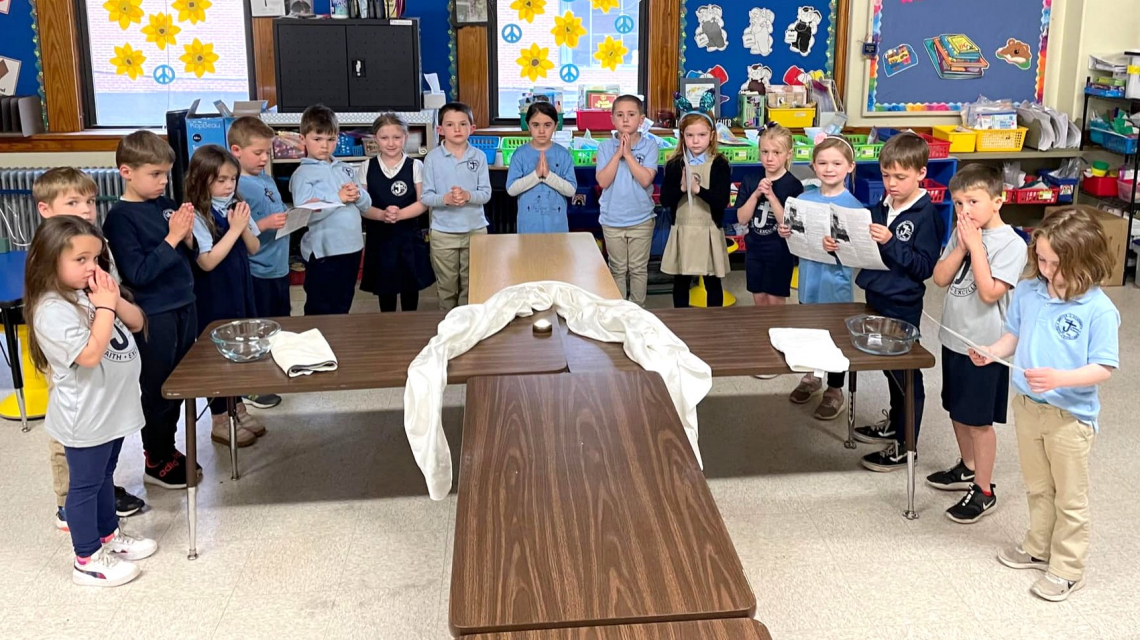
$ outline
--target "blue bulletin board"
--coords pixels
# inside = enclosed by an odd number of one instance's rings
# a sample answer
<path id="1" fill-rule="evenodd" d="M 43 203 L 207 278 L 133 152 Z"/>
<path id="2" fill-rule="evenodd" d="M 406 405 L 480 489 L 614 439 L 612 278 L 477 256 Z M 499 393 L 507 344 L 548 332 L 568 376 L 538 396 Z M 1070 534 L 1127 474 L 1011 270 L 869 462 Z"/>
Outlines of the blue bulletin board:
<path id="1" fill-rule="evenodd" d="M 782 84 L 801 83 L 806 74 L 831 77 L 833 69 L 835 9 L 834 0 L 684 0 L 681 26 L 681 74 L 691 76 L 711 75 L 722 80 L 720 114 L 722 118 L 733 118 L 737 112 L 737 93 L 751 83 Z"/>
<path id="2" fill-rule="evenodd" d="M 41 66 L 39 56 L 37 29 L 34 0 L 0 0 L 0 46 L 0 95 L 43 96 Z"/>
<path id="3" fill-rule="evenodd" d="M 872 37 L 878 46 L 878 54 L 870 65 L 866 113 L 956 111 L 983 96 L 992 99 L 1041 100 L 1044 88 L 1044 76 L 1052 0 L 874 0 L 872 16 Z"/>

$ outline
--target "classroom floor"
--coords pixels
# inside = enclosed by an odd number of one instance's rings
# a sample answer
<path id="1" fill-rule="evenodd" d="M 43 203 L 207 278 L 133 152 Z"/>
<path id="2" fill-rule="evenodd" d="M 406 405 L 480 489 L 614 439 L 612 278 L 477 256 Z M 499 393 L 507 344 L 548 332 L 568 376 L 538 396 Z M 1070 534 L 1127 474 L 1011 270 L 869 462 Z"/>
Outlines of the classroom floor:
<path id="1" fill-rule="evenodd" d="M 277 408 L 258 413 L 271 432 L 240 455 L 241 481 L 231 482 L 227 450 L 209 441 L 207 417 L 199 429 L 199 455 L 206 475 L 199 493 L 199 560 L 186 561 L 185 493 L 142 486 L 140 440 L 131 437 L 124 447 L 116 481 L 147 500 L 151 509 L 124 522 L 126 531 L 159 539 L 160 552 L 141 563 L 144 575 L 127 587 L 105 590 L 75 587 L 70 583 L 70 539 L 55 529 L 46 435 L 39 425 L 25 435 L 13 422 L 0 423 L 0 491 L 6 505 L 0 515 L 0 637 L 151 638 L 447 638 L 448 597 L 456 496 L 430 501 L 402 430 L 402 389 L 290 397 Z M 941 513 L 961 494 L 917 488 L 918 521 L 904 520 L 905 475 L 864 472 L 857 459 L 874 448 L 843 449 L 844 420 L 824 423 L 811 419 L 812 406 L 796 407 L 785 399 L 797 379 L 717 378 L 699 413 L 706 475 L 758 598 L 758 616 L 777 638 L 1140 638 L 1140 602 L 1135 597 L 1140 554 L 1140 461 L 1140 436 L 1129 399 L 1140 380 L 1133 363 L 1140 359 L 1140 326 L 1128 320 L 1140 316 L 1140 292 L 1131 286 L 1106 290 L 1126 320 L 1120 331 L 1123 368 L 1102 388 L 1102 432 L 1092 451 L 1093 533 L 1088 586 L 1063 604 L 1044 603 L 1027 592 L 1038 572 L 1006 569 L 993 558 L 999 547 L 1019 539 L 1027 513 L 1012 427 L 1000 427 L 996 481 L 1000 505 L 993 515 L 972 526 L 954 524 Z M 927 404 L 918 468 L 922 476 L 955 463 L 957 455 L 948 418 L 940 406 L 941 375 L 937 367 L 926 374 Z M 877 418 L 887 398 L 884 376 L 863 374 L 858 405 L 860 425 Z M 464 388 L 453 386 L 445 394 L 444 420 L 454 453 L 459 448 Z M 741 271 L 729 276 L 728 288 L 749 305 Z M 353 312 L 376 312 L 375 298 L 359 294 Z M 928 292 L 926 309 L 940 316 L 942 291 Z M 0 396 L 12 389 L 7 368 L 0 366 Z M 936 329 L 924 322 L 928 348 L 937 353 Z M 669 295 L 655 295 L 649 306 L 671 305 Z M 725 334 L 747 348 L 750 336 L 733 336 Z M 294 287 L 295 310 L 304 295 Z"/>

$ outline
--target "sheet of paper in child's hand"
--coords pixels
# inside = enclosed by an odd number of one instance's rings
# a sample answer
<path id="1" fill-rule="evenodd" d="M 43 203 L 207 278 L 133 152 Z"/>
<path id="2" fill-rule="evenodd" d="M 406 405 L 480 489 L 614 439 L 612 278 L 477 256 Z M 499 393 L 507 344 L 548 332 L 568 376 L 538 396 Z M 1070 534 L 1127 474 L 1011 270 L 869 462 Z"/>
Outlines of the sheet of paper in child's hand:
<path id="1" fill-rule="evenodd" d="M 285 226 L 277 230 L 275 235 L 275 239 L 280 239 L 289 235 L 294 232 L 307 226 L 310 218 L 314 210 L 306 207 L 302 208 L 292 208 L 286 212 L 287 218 Z"/>

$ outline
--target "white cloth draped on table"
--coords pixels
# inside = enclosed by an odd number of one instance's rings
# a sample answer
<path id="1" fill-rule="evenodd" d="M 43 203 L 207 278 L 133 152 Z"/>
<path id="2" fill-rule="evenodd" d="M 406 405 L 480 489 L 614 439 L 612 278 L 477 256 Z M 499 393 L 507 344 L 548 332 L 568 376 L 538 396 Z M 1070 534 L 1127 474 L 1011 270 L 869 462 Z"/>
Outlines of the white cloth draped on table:
<path id="1" fill-rule="evenodd" d="M 447 363 L 505 327 L 516 317 L 553 308 L 565 321 L 571 332 L 600 341 L 623 343 L 625 354 L 645 369 L 662 376 L 699 464 L 701 459 L 698 443 L 696 407 L 711 389 L 711 368 L 690 352 L 687 346 L 655 316 L 629 301 L 603 299 L 576 286 L 560 282 L 546 281 L 520 284 L 503 289 L 483 303 L 458 307 L 450 311 L 438 327 L 437 333 L 411 363 L 404 395 L 404 426 L 413 454 L 426 480 L 430 497 L 434 500 L 444 499 L 452 486 L 451 454 L 442 426 L 442 399 L 447 380 Z"/>

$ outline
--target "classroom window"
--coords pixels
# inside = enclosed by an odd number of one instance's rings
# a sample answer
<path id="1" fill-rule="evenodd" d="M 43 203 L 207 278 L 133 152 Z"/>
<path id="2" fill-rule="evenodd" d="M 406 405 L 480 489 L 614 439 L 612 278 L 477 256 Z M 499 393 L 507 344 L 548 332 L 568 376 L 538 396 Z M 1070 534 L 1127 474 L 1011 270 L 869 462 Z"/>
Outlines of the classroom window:
<path id="1" fill-rule="evenodd" d="M 643 75 L 640 63 L 644 19 L 641 0 L 494 0 L 496 10 L 491 25 L 492 59 L 494 63 L 491 93 L 493 111 L 499 120 L 518 121 L 518 99 L 533 86 L 560 87 L 563 91 L 563 112 L 571 117 L 577 108 L 578 85 L 619 85 L 623 93 L 643 94 Z M 527 65 L 535 68 L 535 72 L 527 73 Z M 571 15 L 570 25 L 566 19 L 568 11 Z"/>
<path id="2" fill-rule="evenodd" d="M 86 51 L 85 68 L 88 77 L 87 124 L 102 126 L 162 126 L 167 111 L 188 108 L 195 99 L 201 99 L 200 111 L 214 112 L 213 103 L 220 99 L 228 103 L 250 98 L 249 23 L 246 13 L 247 2 L 235 0 L 78 0 L 85 25 L 80 25 L 81 49 Z"/>

